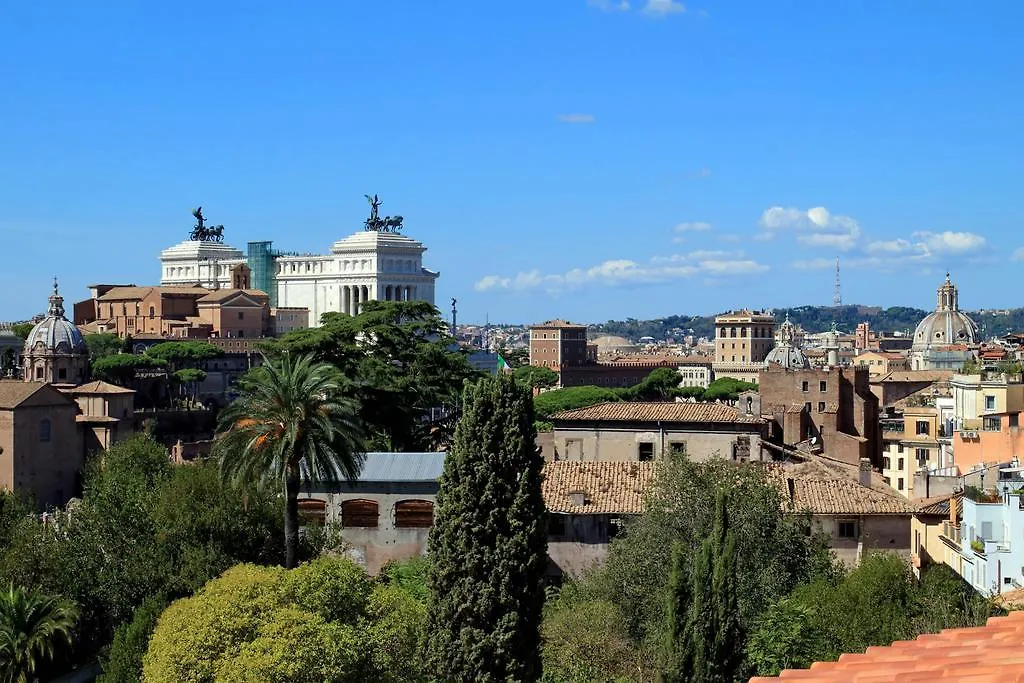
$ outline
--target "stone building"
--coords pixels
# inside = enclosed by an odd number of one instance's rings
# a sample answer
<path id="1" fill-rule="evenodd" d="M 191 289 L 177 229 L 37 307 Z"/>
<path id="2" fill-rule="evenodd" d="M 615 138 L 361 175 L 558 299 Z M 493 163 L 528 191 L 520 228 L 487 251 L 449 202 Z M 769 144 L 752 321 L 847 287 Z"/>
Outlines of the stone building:
<path id="1" fill-rule="evenodd" d="M 771 420 L 770 432 L 773 440 L 791 447 L 802 445 L 811 449 L 822 449 L 825 455 L 854 465 L 865 457 L 876 466 L 881 466 L 882 441 L 879 424 L 879 403 L 869 386 L 869 375 L 866 368 L 787 369 L 777 364 L 771 364 L 759 373 L 761 413 Z"/>
<path id="2" fill-rule="evenodd" d="M 23 376 L 24 380 L 66 385 L 75 385 L 86 381 L 89 372 L 88 353 L 83 336 L 76 326 L 65 318 L 63 299 L 59 293 L 58 285 L 55 279 L 53 293 L 50 297 L 47 315 L 33 327 L 24 344 L 23 359 Z"/>
<path id="3" fill-rule="evenodd" d="M 775 322 L 774 315 L 766 311 L 744 310 L 729 312 L 715 317 L 715 358 L 713 366 L 714 378 L 730 377 L 741 381 L 756 382 L 758 374 L 769 352 L 774 347 L 774 332 Z"/>
<path id="4" fill-rule="evenodd" d="M 925 317 L 916 328 L 909 357 L 912 370 L 959 370 L 965 362 L 973 357 L 970 347 L 977 345 L 980 339 L 979 327 L 966 313 L 959 310 L 958 291 L 947 272 L 945 282 L 938 288 L 936 310 Z"/>
<path id="5" fill-rule="evenodd" d="M 328 254 L 297 255 L 274 250 L 270 241 L 249 242 L 246 252 L 215 242 L 190 240 L 182 242 L 161 252 L 161 285 L 178 287 L 203 286 L 211 289 L 232 287 L 232 274 L 237 266 L 245 265 L 251 273 L 251 286 L 267 293 L 272 308 L 308 308 L 310 326 L 318 326 L 325 312 L 358 313 L 362 303 L 369 300 L 424 301 L 434 304 L 438 273 L 423 267 L 424 244 L 405 235 L 369 230 L 353 234 L 332 244 Z"/>
<path id="6" fill-rule="evenodd" d="M 762 456 L 761 441 L 765 423 L 753 410 L 746 412 L 728 405 L 712 403 L 668 402 L 620 402 L 600 404 L 558 413 L 551 417 L 554 427 L 552 461 L 644 462 L 671 455 L 680 455 L 700 462 L 716 456 L 738 461 L 759 460 Z"/>
<path id="7" fill-rule="evenodd" d="M 597 364 L 596 347 L 590 349 L 587 339 L 587 331 L 584 325 L 575 324 L 562 320 L 553 320 L 541 324 L 530 326 L 529 361 L 531 365 L 545 367 L 560 373 L 567 368 Z"/>

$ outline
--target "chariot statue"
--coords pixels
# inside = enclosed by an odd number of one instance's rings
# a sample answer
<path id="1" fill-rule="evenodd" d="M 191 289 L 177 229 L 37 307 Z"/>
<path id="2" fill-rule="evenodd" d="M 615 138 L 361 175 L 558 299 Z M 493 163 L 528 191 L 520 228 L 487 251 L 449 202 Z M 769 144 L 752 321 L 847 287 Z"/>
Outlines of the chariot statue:
<path id="1" fill-rule="evenodd" d="M 380 217 L 379 212 L 379 208 L 382 202 L 376 194 L 372 196 L 368 195 L 364 195 L 371 207 L 371 211 L 369 216 L 364 222 L 365 231 L 389 232 L 396 233 L 402 231 L 404 218 L 401 215 Z"/>
<path id="2" fill-rule="evenodd" d="M 206 219 L 203 215 L 201 206 L 192 211 L 192 215 L 197 221 L 190 235 L 190 240 L 195 241 L 214 242 L 223 243 L 224 225 L 206 227 Z"/>

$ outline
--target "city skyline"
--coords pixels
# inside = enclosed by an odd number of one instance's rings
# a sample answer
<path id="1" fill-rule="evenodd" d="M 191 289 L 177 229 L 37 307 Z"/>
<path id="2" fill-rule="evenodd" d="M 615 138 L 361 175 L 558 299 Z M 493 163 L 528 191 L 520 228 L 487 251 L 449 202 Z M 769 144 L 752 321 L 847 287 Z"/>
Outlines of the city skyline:
<path id="1" fill-rule="evenodd" d="M 3 9 L 5 87 L 13 105 L 0 112 L 5 151 L 0 161 L 1 231 L 10 257 L 0 273 L 0 320 L 22 319 L 42 311 L 55 274 L 68 301 L 84 299 L 91 282 L 158 283 L 160 251 L 187 238 L 197 204 L 235 247 L 266 238 L 281 250 L 324 253 L 331 243 L 361 229 L 367 193 L 380 193 L 383 213 L 405 215 L 405 233 L 428 246 L 423 265 L 441 272 L 436 299 L 444 315 L 449 297 L 459 298 L 459 320 L 532 322 L 558 317 L 586 322 L 831 303 L 836 256 L 841 259 L 844 303 L 933 309 L 935 290 L 949 269 L 966 309 L 1016 307 L 1021 301 L 1005 286 L 1024 260 L 1024 238 L 1015 229 L 1024 213 L 1013 199 L 1024 135 L 1013 116 L 1023 98 L 1011 85 L 1024 62 L 1012 32 L 1024 9 L 998 2 L 983 12 L 942 4 L 923 14 L 911 8 L 703 3 L 685 6 L 672 0 L 524 2 L 511 6 L 444 7 L 394 0 L 386 3 L 314 4 L 300 10 L 252 4 L 244 15 L 196 3 L 151 8 L 118 1 L 96 8 L 64 3 Z"/>

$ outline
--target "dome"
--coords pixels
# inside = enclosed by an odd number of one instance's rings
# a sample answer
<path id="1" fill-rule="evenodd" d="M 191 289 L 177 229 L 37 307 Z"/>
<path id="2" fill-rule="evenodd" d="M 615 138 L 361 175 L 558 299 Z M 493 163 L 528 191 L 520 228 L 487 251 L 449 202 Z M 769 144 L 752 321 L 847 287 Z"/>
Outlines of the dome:
<path id="1" fill-rule="evenodd" d="M 793 346 L 787 345 L 782 345 L 774 348 L 770 351 L 765 358 L 764 364 L 767 369 L 772 364 L 777 364 L 786 369 L 792 370 L 799 369 L 808 369 L 810 364 L 805 354 L 799 349 Z"/>
<path id="2" fill-rule="evenodd" d="M 616 351 L 623 352 L 633 352 L 638 351 L 639 347 L 624 337 L 611 335 L 605 335 L 596 338 L 589 343 L 596 345 L 599 351 L 606 352 L 612 352 Z"/>
<path id="3" fill-rule="evenodd" d="M 929 314 L 919 323 L 914 333 L 912 351 L 924 351 L 936 346 L 944 346 L 954 344 L 962 344 L 973 345 L 979 342 L 979 329 L 977 324 L 967 315 L 958 309 L 958 290 L 951 282 L 947 272 L 946 280 L 937 292 L 937 306 L 935 312 Z"/>
<path id="4" fill-rule="evenodd" d="M 87 353 L 87 349 L 83 336 L 76 326 L 64 317 L 63 299 L 59 294 L 57 282 L 54 281 L 54 294 L 49 298 L 49 307 L 46 317 L 34 326 L 25 341 L 25 351 L 26 355 L 38 350 L 38 345 L 42 343 L 44 350 L 57 354 L 79 355 Z"/>

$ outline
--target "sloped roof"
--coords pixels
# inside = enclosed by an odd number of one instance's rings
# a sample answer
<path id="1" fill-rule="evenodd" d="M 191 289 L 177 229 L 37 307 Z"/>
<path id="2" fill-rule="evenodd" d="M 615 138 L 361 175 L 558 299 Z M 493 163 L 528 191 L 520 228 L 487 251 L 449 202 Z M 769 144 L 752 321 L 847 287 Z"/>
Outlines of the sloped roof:
<path id="1" fill-rule="evenodd" d="M 983 627 L 947 629 L 937 634 L 925 634 L 912 641 L 897 641 L 886 647 L 870 647 L 862 654 L 844 654 L 835 662 L 816 662 L 807 670 L 785 670 L 777 677 L 753 677 L 749 683 L 767 683 L 780 680 L 799 680 L 805 683 L 846 683 L 858 681 L 877 683 L 900 683 L 940 681 L 944 683 L 1008 683 L 1024 679 L 1024 613 L 1019 611 L 1003 617 L 991 617 Z"/>
<path id="2" fill-rule="evenodd" d="M 745 414 L 735 407 L 716 403 L 662 402 L 607 402 L 583 408 L 567 410 L 554 414 L 551 420 L 560 421 L 678 422 L 687 423 L 761 423 L 760 417 Z"/>
<path id="3" fill-rule="evenodd" d="M 946 382 L 950 380 L 955 373 L 950 370 L 898 370 L 889 373 L 880 378 L 871 380 L 872 383 L 883 382 Z"/>
<path id="4" fill-rule="evenodd" d="M 12 409 L 19 406 L 37 393 L 43 391 L 48 390 L 52 391 L 55 395 L 63 398 L 62 394 L 45 383 L 41 382 L 0 381 L 0 409 Z M 64 398 L 66 402 L 71 399 Z"/>
<path id="5" fill-rule="evenodd" d="M 770 463 L 766 465 L 771 479 L 781 490 L 785 503 L 791 502 L 795 509 L 823 515 L 870 515 L 889 514 L 910 515 L 919 509 L 886 484 L 882 475 L 872 470 L 869 487 L 859 484 L 859 467 L 818 456 L 808 455 L 805 461 L 799 462 Z M 790 502 L 789 479 L 793 481 L 793 496 Z"/>
<path id="6" fill-rule="evenodd" d="M 80 385 L 71 390 L 70 393 L 75 394 L 132 394 L 137 393 L 133 390 L 102 381 L 95 381 Z"/>
<path id="7" fill-rule="evenodd" d="M 654 462 L 594 462 L 560 461 L 546 463 L 543 472 L 544 478 L 542 489 L 545 504 L 549 512 L 576 514 L 639 514 L 643 512 L 644 494 L 654 478 Z M 571 498 L 572 493 L 584 493 L 584 505 L 573 505 Z"/>
<path id="8" fill-rule="evenodd" d="M 391 452 L 367 452 L 358 480 L 360 482 L 436 482 L 443 471 L 445 452 L 400 453 Z"/>
<path id="9" fill-rule="evenodd" d="M 126 286 L 124 287 L 115 287 L 105 293 L 96 300 L 101 301 L 140 300 L 147 296 L 155 290 L 164 295 L 204 295 L 211 291 L 203 287 L 181 286 Z"/>
<path id="10" fill-rule="evenodd" d="M 198 299 L 198 303 L 217 303 L 222 302 L 239 295 L 243 295 L 253 299 L 257 299 L 268 300 L 269 298 L 267 294 L 261 290 L 255 289 L 221 289 L 212 292 Z"/>
<path id="11" fill-rule="evenodd" d="M 926 515 L 933 515 L 946 517 L 950 517 L 950 507 L 951 503 L 957 494 L 948 494 L 940 496 L 935 496 L 928 498 L 915 499 L 911 502 L 918 507 L 919 514 Z"/>

